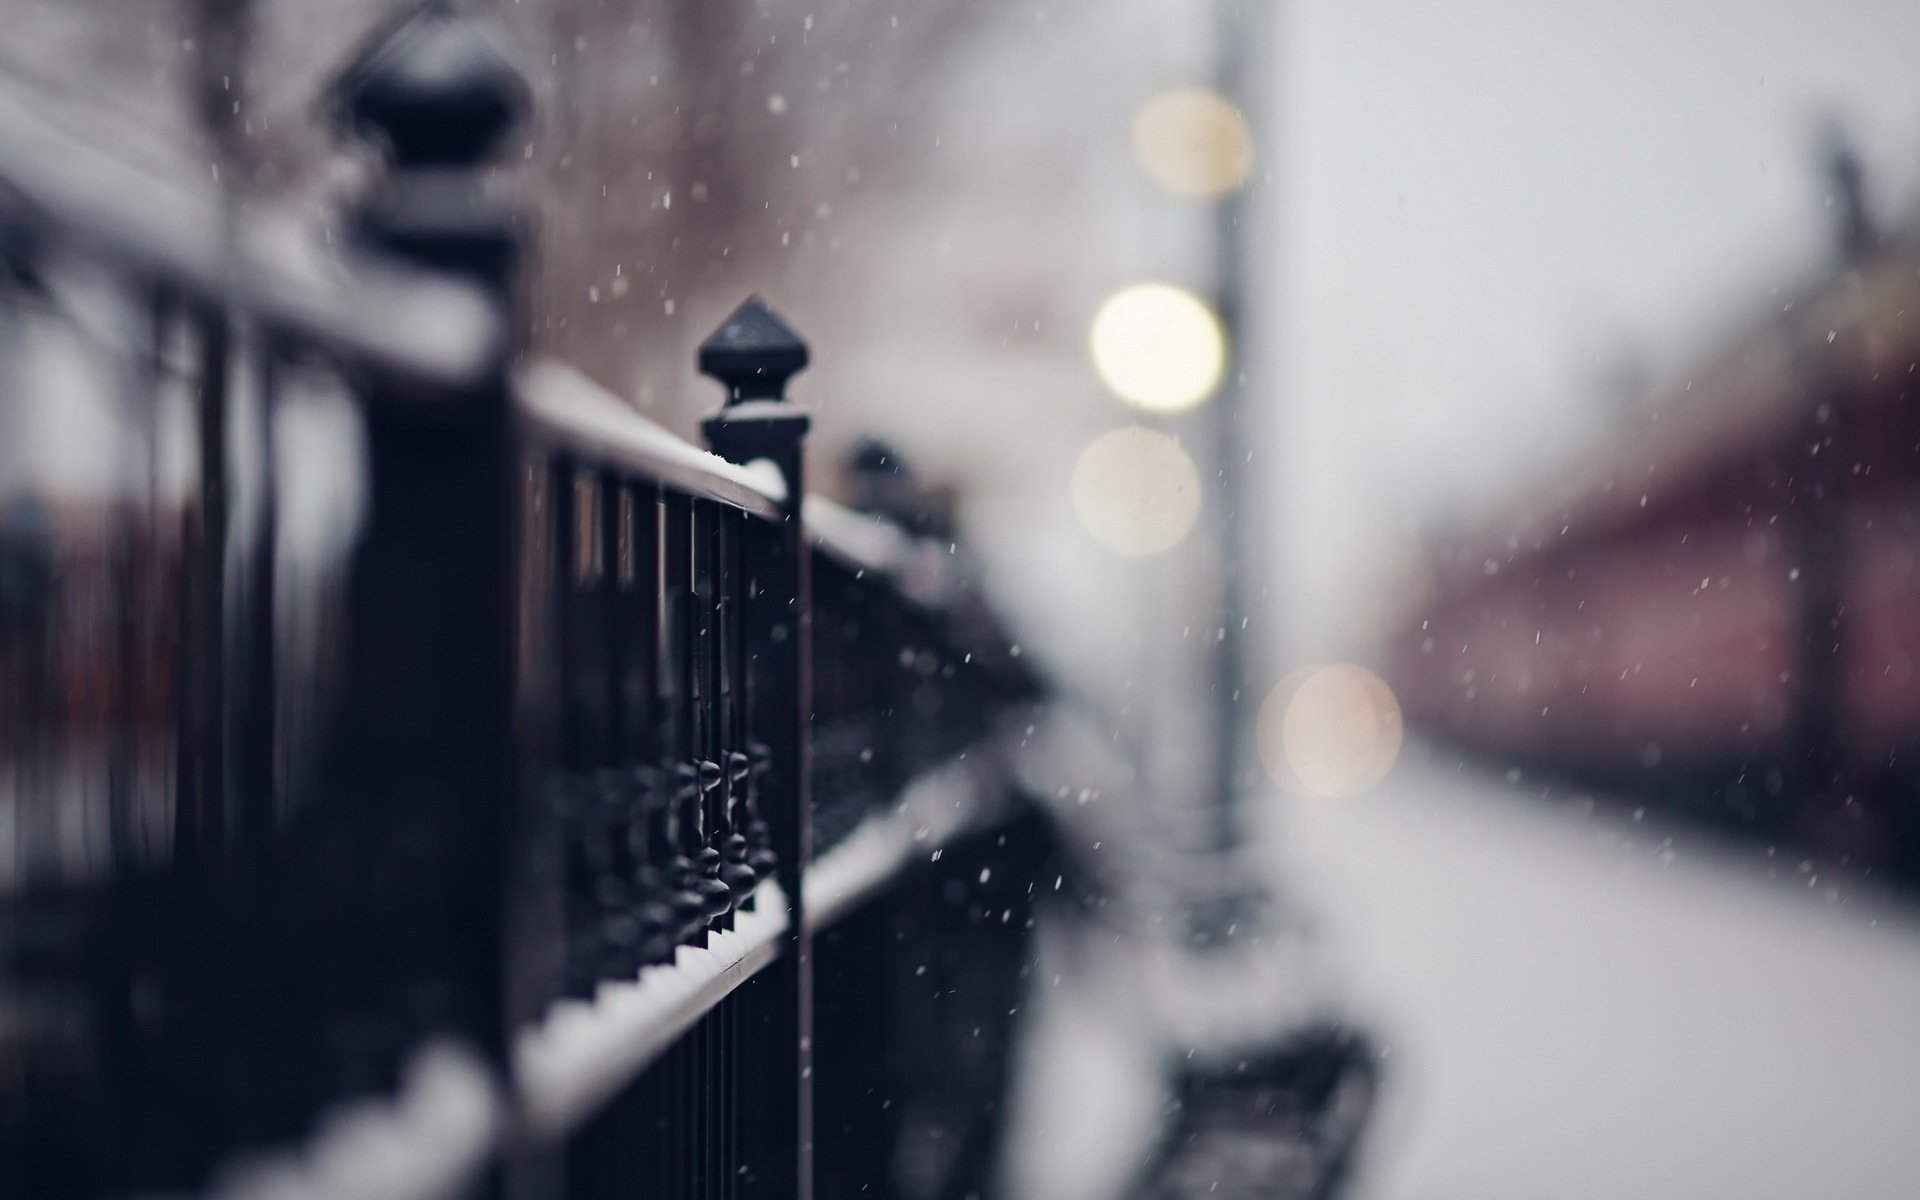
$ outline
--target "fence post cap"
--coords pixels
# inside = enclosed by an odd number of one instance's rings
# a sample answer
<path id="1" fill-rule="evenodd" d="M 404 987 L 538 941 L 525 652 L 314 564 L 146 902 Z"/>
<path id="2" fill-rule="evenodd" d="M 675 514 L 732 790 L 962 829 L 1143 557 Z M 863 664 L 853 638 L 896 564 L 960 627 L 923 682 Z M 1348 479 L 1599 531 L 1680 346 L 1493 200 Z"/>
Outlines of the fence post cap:
<path id="1" fill-rule="evenodd" d="M 473 22 L 443 0 L 433 0 L 370 36 L 327 90 L 328 108 L 335 123 L 348 132 L 383 147 L 398 166 L 410 167 L 475 165 L 489 157 L 503 137 L 524 118 L 531 105 L 530 85 L 507 57 Z"/>
<path id="2" fill-rule="evenodd" d="M 729 388 L 728 406 L 752 400 L 784 401 L 787 381 L 809 364 L 808 345 L 756 295 L 744 301 L 698 349 L 698 370 Z"/>

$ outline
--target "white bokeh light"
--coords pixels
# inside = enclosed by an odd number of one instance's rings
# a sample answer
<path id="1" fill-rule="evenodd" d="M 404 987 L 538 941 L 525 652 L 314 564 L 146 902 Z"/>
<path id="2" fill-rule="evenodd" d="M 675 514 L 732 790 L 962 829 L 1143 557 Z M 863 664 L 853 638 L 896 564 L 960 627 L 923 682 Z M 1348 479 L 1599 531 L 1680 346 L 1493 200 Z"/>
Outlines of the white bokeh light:
<path id="1" fill-rule="evenodd" d="M 1271 691 L 1262 706 L 1257 723 L 1257 745 L 1263 763 L 1272 779 L 1291 790 L 1325 798 L 1356 796 L 1382 781 L 1398 759 L 1403 737 L 1402 709 L 1388 684 L 1371 670 L 1351 663 L 1302 668 L 1288 675 Z"/>
<path id="2" fill-rule="evenodd" d="M 1090 349 L 1097 372 L 1107 387 L 1130 405 L 1152 413 L 1173 413 L 1193 408 L 1208 399 L 1218 387 L 1226 361 L 1225 336 L 1213 311 L 1200 299 L 1184 289 L 1162 282 L 1131 285 L 1113 294 L 1098 308 L 1091 326 Z"/>
<path id="3" fill-rule="evenodd" d="M 1096 541 L 1119 554 L 1137 557 L 1156 555 L 1180 543 L 1193 528 L 1201 508 L 1201 480 L 1191 459 L 1175 439 L 1144 427 L 1130 426 L 1105 433 L 1084 449 L 1075 464 L 1071 481 L 1072 500 L 1081 524 Z"/>
<path id="4" fill-rule="evenodd" d="M 1253 166 L 1253 142 L 1246 122 L 1239 109 L 1216 91 L 1187 86 L 1160 93 L 1139 107 L 1131 124 L 1131 140 L 1136 158 L 1145 173 L 1162 187 L 1175 194 L 1202 199 L 1216 198 L 1232 193 L 1244 184 Z"/>

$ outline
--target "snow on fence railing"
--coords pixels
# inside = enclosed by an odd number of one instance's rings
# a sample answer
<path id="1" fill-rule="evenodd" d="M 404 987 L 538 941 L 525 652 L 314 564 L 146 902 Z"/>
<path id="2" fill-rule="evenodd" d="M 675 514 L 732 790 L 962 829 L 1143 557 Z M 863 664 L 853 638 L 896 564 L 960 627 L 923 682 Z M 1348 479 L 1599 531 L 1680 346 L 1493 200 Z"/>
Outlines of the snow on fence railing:
<path id="1" fill-rule="evenodd" d="M 386 169 L 348 213 L 344 249 L 311 255 L 283 224 L 145 175 L 0 106 L 0 367 L 0 678 L 0 1063 L 0 1194 L 432 1199 L 504 1189 L 517 1196 L 793 1195 L 881 1170 L 899 1119 L 884 1048 L 920 1034 L 885 1014 L 910 961 L 965 962 L 973 938 L 1024 938 L 1015 895 L 991 932 L 962 931 L 946 916 L 955 866 L 938 853 L 1009 819 L 1008 783 L 981 746 L 1040 689 L 951 576 L 951 555 L 898 524 L 806 496 L 801 451 L 809 419 L 783 395 L 807 348 L 759 301 L 745 303 L 699 351 L 728 398 L 705 428 L 713 453 L 683 443 L 565 366 L 523 360 L 510 340 L 528 222 L 484 181 L 489 153 L 524 114 L 526 86 L 468 19 L 434 3 L 379 32 L 334 86 L 331 113 L 385 153 Z"/>

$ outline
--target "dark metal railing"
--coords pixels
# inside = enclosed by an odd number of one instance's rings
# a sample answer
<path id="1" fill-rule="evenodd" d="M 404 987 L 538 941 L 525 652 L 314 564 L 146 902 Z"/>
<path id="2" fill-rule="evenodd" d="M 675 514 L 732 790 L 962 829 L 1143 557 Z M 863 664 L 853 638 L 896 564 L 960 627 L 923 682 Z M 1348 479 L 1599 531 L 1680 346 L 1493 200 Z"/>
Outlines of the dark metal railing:
<path id="1" fill-rule="evenodd" d="M 331 113 L 386 164 L 345 220 L 345 249 L 304 266 L 282 227 L 135 174 L 17 112 L 0 108 L 0 731 L 0 1196 L 246 1195 L 791 1196 L 881 1178 L 908 1101 L 949 1081 L 898 1077 L 888 1046 L 937 1067 L 941 1022 L 970 1021 L 945 1052 L 981 1062 L 980 1026 L 965 1003 L 915 1017 L 900 982 L 979 958 L 1011 989 L 1027 894 L 1002 841 L 1019 820 L 986 746 L 999 718 L 1039 692 L 932 545 L 899 523 L 803 497 L 804 414 L 783 395 L 807 348 L 757 300 L 746 303 L 699 351 L 727 401 L 705 428 L 713 455 L 681 442 L 561 365 L 521 361 L 511 341 L 527 221 L 491 191 L 485 160 L 525 107 L 525 86 L 466 19 L 431 4 L 372 40 L 336 85 Z M 953 912 L 953 871 L 988 879 L 968 841 L 992 827 L 1001 874 L 992 923 Z"/>

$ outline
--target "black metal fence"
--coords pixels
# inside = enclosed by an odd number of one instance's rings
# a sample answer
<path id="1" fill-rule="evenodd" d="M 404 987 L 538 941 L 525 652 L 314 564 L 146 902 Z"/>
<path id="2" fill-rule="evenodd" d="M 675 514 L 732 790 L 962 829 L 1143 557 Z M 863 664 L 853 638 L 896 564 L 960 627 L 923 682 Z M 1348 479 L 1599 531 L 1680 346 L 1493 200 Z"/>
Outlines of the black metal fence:
<path id="1" fill-rule="evenodd" d="M 340 79 L 331 111 L 387 164 L 346 220 L 347 248 L 306 263 L 268 218 L 137 175 L 0 107 L 0 814 L 0 1196 L 289 1195 L 337 1197 L 959 1195 L 981 1188 L 1044 834 L 994 769 L 991 733 L 1040 688 L 933 546 L 904 525 L 804 498 L 805 414 L 782 398 L 807 349 L 765 306 L 750 300 L 699 351 L 728 398 L 705 428 L 714 455 L 677 441 L 578 375 L 515 353 L 515 288 L 529 225 L 491 190 L 485 161 L 527 102 L 520 79 L 467 20 L 433 5 L 379 34 Z"/>

